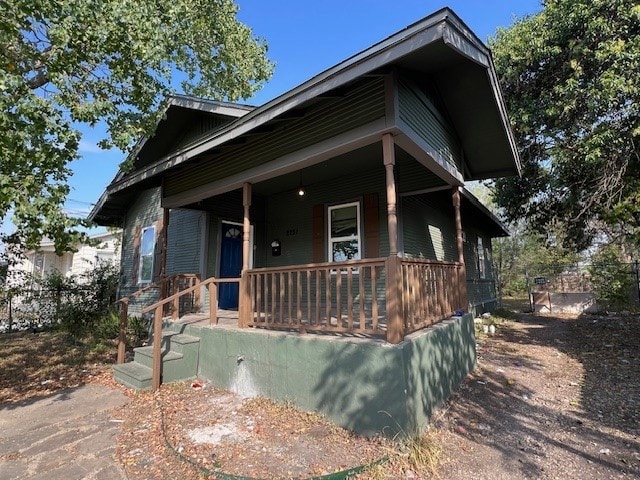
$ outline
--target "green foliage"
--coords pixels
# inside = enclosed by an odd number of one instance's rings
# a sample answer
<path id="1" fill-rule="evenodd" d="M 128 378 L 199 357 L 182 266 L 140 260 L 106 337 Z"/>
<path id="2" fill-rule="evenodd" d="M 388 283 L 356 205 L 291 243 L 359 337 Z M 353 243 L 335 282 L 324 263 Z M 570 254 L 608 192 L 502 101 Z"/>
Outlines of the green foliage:
<path id="1" fill-rule="evenodd" d="M 146 320 L 142 317 L 138 317 L 134 316 L 128 318 L 127 329 L 127 345 L 139 345 L 142 340 L 146 339 L 149 335 L 150 321 Z"/>
<path id="2" fill-rule="evenodd" d="M 540 233 L 533 233 L 528 230 L 522 221 L 514 224 L 510 227 L 511 236 L 493 240 L 493 257 L 499 273 L 503 295 L 511 296 L 528 293 L 526 275 L 545 276 L 552 276 L 559 273 L 568 265 L 574 265 L 581 260 L 581 256 L 569 249 L 563 247 L 557 239 L 561 234 L 552 232 Z"/>
<path id="3" fill-rule="evenodd" d="M 509 28 L 500 30 L 490 44 L 523 162 L 523 178 L 502 179 L 496 182 L 496 201 L 510 221 L 525 218 L 535 229 L 557 225 L 564 231 L 563 244 L 580 250 L 588 246 L 594 237 L 603 231 L 611 238 L 640 246 L 640 83 L 637 78 L 640 67 L 640 5 L 634 0 L 546 0 L 542 13 L 520 20 Z"/>
<path id="4" fill-rule="evenodd" d="M 611 244 L 600 249 L 597 253 L 592 256 L 592 264 L 587 268 L 590 274 L 593 287 L 598 302 L 607 308 L 614 309 L 628 308 L 632 305 L 634 300 L 634 289 L 635 275 L 628 263 L 620 262 L 621 254 L 619 247 Z"/>
<path id="5" fill-rule="evenodd" d="M 71 277 L 68 281 L 68 287 L 65 291 L 64 301 L 58 303 L 57 318 L 61 328 L 75 336 L 80 337 L 90 334 L 97 338 L 114 338 L 118 333 L 119 320 L 116 312 L 113 312 L 113 304 L 116 298 L 119 274 L 118 268 L 109 262 L 99 262 L 96 266 L 79 277 Z M 49 284 L 49 279 L 44 281 Z"/>
<path id="6" fill-rule="evenodd" d="M 55 240 L 57 253 L 73 248 L 81 234 L 77 227 L 85 225 L 83 220 L 66 217 L 62 207 L 68 193 L 69 162 L 78 157 L 79 133 L 76 125 L 104 122 L 109 133 L 100 146 L 130 150 L 137 139 L 150 133 L 163 113 L 160 102 L 179 85 L 183 93 L 233 101 L 251 96 L 272 73 L 272 65 L 266 58 L 266 44 L 253 36 L 251 30 L 236 19 L 237 7 L 232 0 L 149 0 L 144 2 L 76 0 L 47 1 L 41 0 L 0 0 L 0 182 L 0 218 L 11 214 L 19 232 L 6 240 L 33 249 L 44 235 Z"/>

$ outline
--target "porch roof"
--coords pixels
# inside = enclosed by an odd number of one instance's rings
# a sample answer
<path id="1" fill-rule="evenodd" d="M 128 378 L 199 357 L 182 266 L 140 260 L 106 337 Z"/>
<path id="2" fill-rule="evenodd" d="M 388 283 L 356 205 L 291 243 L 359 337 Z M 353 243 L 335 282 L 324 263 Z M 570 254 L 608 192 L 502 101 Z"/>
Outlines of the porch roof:
<path id="1" fill-rule="evenodd" d="M 276 122 L 294 122 L 305 109 L 335 95 L 355 81 L 371 75 L 381 75 L 395 68 L 405 69 L 435 80 L 442 95 L 454 128 L 459 132 L 465 156 L 465 179 L 472 180 L 520 173 L 520 163 L 489 50 L 450 9 L 444 8 L 319 74 L 292 90 L 253 110 L 246 107 L 242 116 L 180 148 L 163 152 L 153 149 L 157 159 L 142 164 L 129 174 L 119 173 L 103 194 L 89 217 L 101 223 L 114 223 L 114 218 L 123 214 L 134 187 L 157 186 L 163 173 L 204 155 L 226 144 L 241 141 L 243 137 L 270 130 L 270 125 Z"/>
<path id="2" fill-rule="evenodd" d="M 488 232 L 492 238 L 499 237 L 507 237 L 511 235 L 508 229 L 496 215 L 494 214 L 476 197 L 468 190 L 462 187 L 461 191 L 463 200 L 462 206 L 463 212 L 467 207 L 473 210 L 470 215 L 463 215 L 464 221 L 474 220 L 482 226 L 484 230 Z"/>

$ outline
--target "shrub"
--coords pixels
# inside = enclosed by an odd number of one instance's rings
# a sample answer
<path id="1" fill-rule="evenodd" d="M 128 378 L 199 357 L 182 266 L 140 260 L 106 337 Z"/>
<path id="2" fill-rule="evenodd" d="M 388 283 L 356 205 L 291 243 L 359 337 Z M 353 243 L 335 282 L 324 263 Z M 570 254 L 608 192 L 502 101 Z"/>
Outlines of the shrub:
<path id="1" fill-rule="evenodd" d="M 594 292 L 599 303 L 605 307 L 611 309 L 617 309 L 626 308 L 632 305 L 631 297 L 634 284 L 634 276 L 629 264 L 619 261 L 620 253 L 619 248 L 614 245 L 610 245 L 602 248 L 592 257 L 592 264 L 587 268 L 590 274 Z"/>

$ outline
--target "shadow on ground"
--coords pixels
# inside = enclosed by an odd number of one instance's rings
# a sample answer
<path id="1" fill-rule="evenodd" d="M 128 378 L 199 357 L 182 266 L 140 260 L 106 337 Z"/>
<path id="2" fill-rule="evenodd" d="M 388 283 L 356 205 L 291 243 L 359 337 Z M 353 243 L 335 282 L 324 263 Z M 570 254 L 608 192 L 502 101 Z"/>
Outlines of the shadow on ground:
<path id="1" fill-rule="evenodd" d="M 640 383 L 638 373 L 640 365 L 640 316 L 598 316 L 586 315 L 576 319 L 538 316 L 519 314 L 516 322 L 507 323 L 495 339 L 480 339 L 479 353 L 481 369 L 468 379 L 449 405 L 449 414 L 459 423 L 457 434 L 478 444 L 486 445 L 500 452 L 503 462 L 518 470 L 524 478 L 556 477 L 561 478 L 637 478 L 640 473 L 639 413 L 640 399 Z"/>

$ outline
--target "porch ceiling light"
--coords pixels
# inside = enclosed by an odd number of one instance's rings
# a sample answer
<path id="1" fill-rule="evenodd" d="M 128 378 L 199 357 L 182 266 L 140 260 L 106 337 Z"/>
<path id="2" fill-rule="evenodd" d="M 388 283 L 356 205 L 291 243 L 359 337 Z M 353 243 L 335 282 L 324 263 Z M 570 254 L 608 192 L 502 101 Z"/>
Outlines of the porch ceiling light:
<path id="1" fill-rule="evenodd" d="M 299 186 L 297 190 L 297 194 L 299 197 L 303 197 L 306 193 L 304 186 L 303 188 L 302 177 L 302 171 L 300 171 L 300 179 Z"/>

